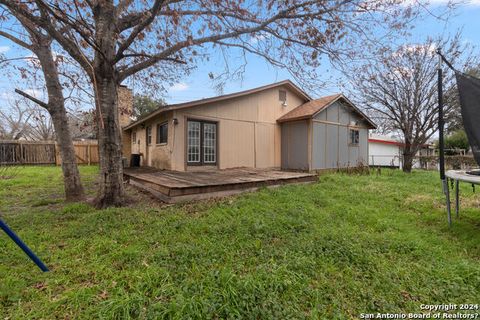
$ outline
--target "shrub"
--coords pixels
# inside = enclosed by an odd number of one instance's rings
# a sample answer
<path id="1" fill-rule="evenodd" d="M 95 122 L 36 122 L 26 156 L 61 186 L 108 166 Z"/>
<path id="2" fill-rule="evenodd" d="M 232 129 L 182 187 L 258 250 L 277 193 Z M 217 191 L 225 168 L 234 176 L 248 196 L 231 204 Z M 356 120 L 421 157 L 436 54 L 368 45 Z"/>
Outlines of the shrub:
<path id="1" fill-rule="evenodd" d="M 470 147 L 466 133 L 464 130 L 458 130 L 453 133 L 445 138 L 445 149 L 462 149 L 467 151 L 471 148 Z M 447 151 L 447 154 L 451 155 L 454 153 L 451 151 Z"/>

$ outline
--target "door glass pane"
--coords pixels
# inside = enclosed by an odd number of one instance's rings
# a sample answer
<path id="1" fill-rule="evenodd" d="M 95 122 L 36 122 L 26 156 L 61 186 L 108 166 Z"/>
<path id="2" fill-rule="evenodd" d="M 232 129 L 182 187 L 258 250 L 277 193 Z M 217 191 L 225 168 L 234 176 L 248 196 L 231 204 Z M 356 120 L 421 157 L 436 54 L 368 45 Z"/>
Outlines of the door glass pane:
<path id="1" fill-rule="evenodd" d="M 200 162 L 200 122 L 188 121 L 187 138 L 187 162 Z"/>
<path id="2" fill-rule="evenodd" d="M 203 136 L 203 148 L 204 154 L 203 158 L 204 163 L 215 163 L 216 161 L 216 124 L 206 123 L 203 124 L 204 127 Z"/>

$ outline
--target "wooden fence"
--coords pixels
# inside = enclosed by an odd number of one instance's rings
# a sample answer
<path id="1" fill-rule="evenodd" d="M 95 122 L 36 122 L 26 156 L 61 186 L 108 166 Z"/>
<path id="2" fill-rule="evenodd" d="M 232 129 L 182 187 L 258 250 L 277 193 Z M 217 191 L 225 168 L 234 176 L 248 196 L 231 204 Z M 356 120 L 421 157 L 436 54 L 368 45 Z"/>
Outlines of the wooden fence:
<path id="1" fill-rule="evenodd" d="M 0 141 L 0 165 L 29 165 L 52 164 L 61 165 L 61 158 L 58 146 L 53 142 L 11 141 Z M 93 140 L 88 141 L 75 141 L 74 146 L 78 164 L 94 164 L 99 162 L 98 145 L 97 141 Z"/>
<path id="2" fill-rule="evenodd" d="M 87 141 L 75 141 L 74 146 L 77 162 L 79 164 L 87 164 L 87 165 L 99 163 L 99 158 L 98 145 L 97 141 L 93 140 Z M 56 152 L 56 164 L 61 166 L 61 158 L 58 146 L 57 145 Z"/>

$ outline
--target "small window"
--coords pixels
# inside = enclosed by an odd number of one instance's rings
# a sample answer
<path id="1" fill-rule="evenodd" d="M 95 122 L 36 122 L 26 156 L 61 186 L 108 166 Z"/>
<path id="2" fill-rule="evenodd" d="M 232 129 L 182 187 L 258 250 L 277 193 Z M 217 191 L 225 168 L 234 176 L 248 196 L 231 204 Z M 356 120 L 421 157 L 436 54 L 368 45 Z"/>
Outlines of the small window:
<path id="1" fill-rule="evenodd" d="M 164 122 L 166 123 L 159 124 L 157 125 L 156 142 L 158 144 L 163 144 L 167 143 L 168 139 L 168 122 Z"/>
<path id="2" fill-rule="evenodd" d="M 152 141 L 152 130 L 151 126 L 149 126 L 146 128 L 147 134 L 147 145 L 151 145 Z"/>
<path id="3" fill-rule="evenodd" d="M 132 143 L 135 144 L 136 144 L 136 131 L 133 131 L 132 134 Z"/>
<path id="4" fill-rule="evenodd" d="M 284 90 L 279 90 L 279 101 L 284 102 L 282 103 L 286 103 L 287 99 L 287 92 Z"/>
<path id="5" fill-rule="evenodd" d="M 359 130 L 354 129 L 350 129 L 350 144 L 353 145 L 358 145 L 359 143 Z"/>

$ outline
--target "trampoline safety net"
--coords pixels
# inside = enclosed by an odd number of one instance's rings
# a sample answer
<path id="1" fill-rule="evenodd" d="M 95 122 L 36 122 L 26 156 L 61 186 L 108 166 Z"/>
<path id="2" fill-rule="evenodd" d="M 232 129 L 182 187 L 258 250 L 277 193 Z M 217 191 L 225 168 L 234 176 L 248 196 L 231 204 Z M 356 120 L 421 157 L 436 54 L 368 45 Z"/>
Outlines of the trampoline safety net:
<path id="1" fill-rule="evenodd" d="M 480 90 L 480 79 L 458 72 L 456 72 L 456 77 L 460 100 L 461 112 L 465 130 L 475 159 L 478 165 L 480 165 Z"/>

